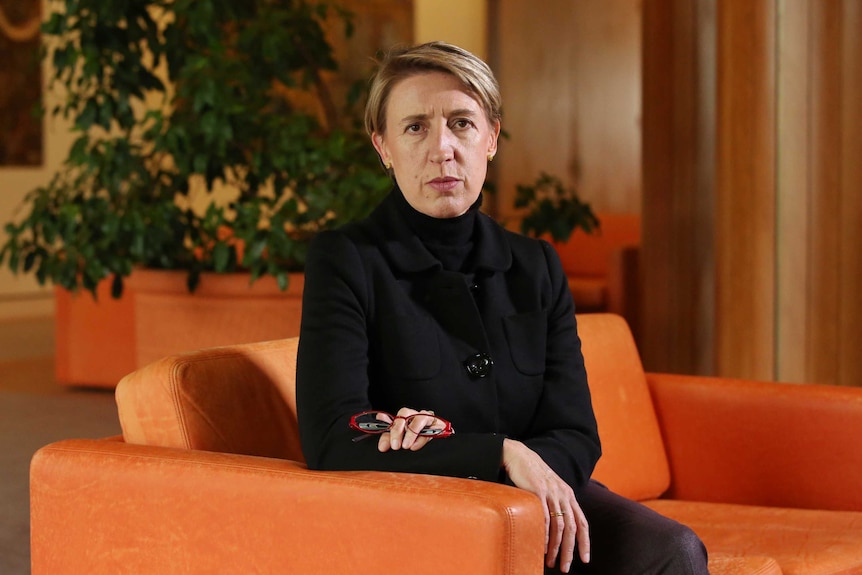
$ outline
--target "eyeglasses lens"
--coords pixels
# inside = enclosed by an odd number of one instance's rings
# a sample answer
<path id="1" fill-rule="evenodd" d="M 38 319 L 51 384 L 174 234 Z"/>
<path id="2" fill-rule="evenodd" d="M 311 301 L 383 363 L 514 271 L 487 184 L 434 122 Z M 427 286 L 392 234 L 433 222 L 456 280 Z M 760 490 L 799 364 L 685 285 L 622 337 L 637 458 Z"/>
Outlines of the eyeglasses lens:
<path id="1" fill-rule="evenodd" d="M 390 428 L 393 420 L 392 416 L 384 412 L 368 412 L 356 417 L 355 422 L 360 430 L 372 433 L 384 432 Z"/>
<path id="2" fill-rule="evenodd" d="M 382 433 L 390 429 L 394 420 L 393 416 L 385 412 L 376 411 L 365 413 L 356 417 L 355 422 L 356 426 L 361 430 L 368 433 Z M 435 436 L 443 434 L 445 430 L 437 425 L 431 427 L 432 424 L 426 422 L 426 426 L 417 432 L 419 435 L 428 436 Z M 405 421 L 406 425 L 415 431 L 418 426 L 414 421 L 416 417 L 429 417 L 421 413 L 412 416 L 408 416 Z M 443 421 L 436 417 L 433 421 L 439 423 Z"/>

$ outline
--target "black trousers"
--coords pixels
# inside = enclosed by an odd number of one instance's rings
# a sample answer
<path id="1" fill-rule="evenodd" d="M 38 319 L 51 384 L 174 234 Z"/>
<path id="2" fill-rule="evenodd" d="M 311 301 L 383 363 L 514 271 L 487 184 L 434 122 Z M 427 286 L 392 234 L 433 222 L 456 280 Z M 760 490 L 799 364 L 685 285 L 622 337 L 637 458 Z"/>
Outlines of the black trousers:
<path id="1" fill-rule="evenodd" d="M 591 559 L 589 564 L 581 564 L 576 554 L 570 573 L 586 575 L 708 575 L 706 548 L 695 533 L 683 524 L 665 517 L 638 503 L 616 494 L 597 482 L 591 481 L 578 498 L 590 526 Z M 559 568 L 546 568 L 545 574 L 560 573 Z"/>

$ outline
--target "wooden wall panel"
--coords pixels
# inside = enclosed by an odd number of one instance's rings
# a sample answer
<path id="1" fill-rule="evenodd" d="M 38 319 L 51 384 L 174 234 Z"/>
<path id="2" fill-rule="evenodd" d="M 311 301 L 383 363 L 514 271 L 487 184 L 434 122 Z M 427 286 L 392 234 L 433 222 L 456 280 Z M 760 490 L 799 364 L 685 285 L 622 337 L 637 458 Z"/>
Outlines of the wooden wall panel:
<path id="1" fill-rule="evenodd" d="M 809 290 L 809 226 L 810 178 L 809 159 L 811 151 L 810 138 L 811 123 L 810 114 L 810 18 L 809 0 L 784 0 L 780 5 L 777 54 L 778 62 L 777 78 L 778 86 L 777 119 L 778 156 L 777 161 L 777 182 L 778 196 L 776 231 L 777 237 L 776 379 L 792 382 L 801 382 L 807 379 L 807 354 L 809 306 L 805 305 Z"/>
<path id="2" fill-rule="evenodd" d="M 512 137 L 503 140 L 493 167 L 493 175 L 498 187 L 495 213 L 503 218 L 514 214 L 513 203 L 515 184 L 532 183 L 542 170 L 556 175 L 575 188 L 598 210 L 638 214 L 641 200 L 640 153 L 640 13 L 638 0 L 605 0 L 601 2 L 573 2 L 569 0 L 544 0 L 540 4 L 496 0 L 489 3 L 491 53 L 490 60 L 501 84 L 504 103 L 503 129 Z"/>
<path id="3" fill-rule="evenodd" d="M 811 11 L 811 100 L 809 113 L 811 117 L 811 195 L 809 207 L 810 291 L 804 304 L 810 310 L 808 326 L 807 377 L 814 381 L 829 383 L 836 382 L 839 353 L 840 270 L 841 150 L 841 113 L 842 107 L 841 72 L 842 56 L 840 0 L 818 0 L 810 5 Z"/>
<path id="4" fill-rule="evenodd" d="M 862 385 L 862 297 L 862 240 L 859 232 L 862 218 L 862 174 L 858 158 L 862 157 L 862 51 L 862 5 L 856 0 L 782 0 L 783 20 L 800 24 L 781 26 L 779 65 L 784 68 L 778 102 L 798 101 L 800 105 L 788 110 L 779 123 L 779 206 L 787 218 L 779 223 L 779 302 L 775 331 L 780 343 L 777 355 L 777 379 L 849 385 Z M 788 124 L 798 127 L 793 131 L 786 128 Z M 792 215 L 804 213 L 805 219 Z"/>
<path id="5" fill-rule="evenodd" d="M 862 6 L 857 0 L 714 0 L 718 16 L 712 23 L 706 10 L 694 14 L 695 39 L 681 26 L 684 0 L 646 0 L 644 24 L 644 60 L 644 174 L 645 340 L 655 349 L 669 342 L 674 350 L 645 356 L 648 368 L 754 378 L 853 385 L 862 383 L 862 205 Z M 688 170 L 694 156 L 677 142 L 697 141 L 709 131 L 709 90 L 697 89 L 689 71 L 670 65 L 702 43 L 713 26 L 717 34 L 715 140 L 717 144 L 714 211 L 707 216 L 714 224 L 714 245 L 693 243 L 696 235 L 680 222 L 700 212 L 689 209 L 691 187 L 708 194 L 709 186 L 698 186 Z M 694 261 L 710 262 L 714 254 L 714 318 L 703 312 L 691 326 L 676 316 L 701 309 L 689 293 L 691 276 L 709 281 L 709 273 L 700 273 Z M 714 336 L 715 369 L 693 362 L 693 348 L 708 341 L 710 332 Z M 689 258 L 678 242 L 689 242 L 695 253 Z M 691 108 L 705 112 L 695 121 Z"/>
<path id="6" fill-rule="evenodd" d="M 775 49 L 776 14 L 774 0 L 721 0 L 718 6 L 718 76 L 716 212 L 716 368 L 720 375 L 769 379 L 774 377 L 775 250 L 776 224 L 775 168 L 776 158 L 775 124 L 776 120 Z"/>
<path id="7" fill-rule="evenodd" d="M 844 0 L 842 19 L 842 71 L 843 79 L 842 94 L 841 187 L 842 191 L 841 206 L 840 266 L 841 270 L 840 293 L 841 308 L 838 317 L 840 349 L 840 362 L 835 383 L 843 385 L 862 385 L 862 289 L 862 4 L 857 0 Z"/>
<path id="8" fill-rule="evenodd" d="M 714 246 L 715 66 L 715 0 L 644 0 L 643 8 L 643 139 L 642 265 L 644 286 L 641 351 L 646 369 L 683 373 L 709 373 L 713 370 Z"/>
<path id="9" fill-rule="evenodd" d="M 655 370 L 862 386 L 862 179 L 862 8 L 859 0 L 643 0 L 641 4 L 642 40 L 642 188 L 644 303 L 642 351 L 645 367 Z M 497 168 L 505 187 L 545 165 L 552 171 L 561 171 L 601 208 L 613 206 L 622 185 L 607 193 L 588 183 L 585 149 L 603 149 L 596 135 L 606 122 L 600 98 L 585 98 L 579 84 L 591 79 L 611 87 L 614 68 L 583 66 L 584 52 L 598 45 L 578 42 L 584 26 L 607 20 L 624 2 L 585 3 L 547 0 L 540 11 L 525 3 L 491 1 L 492 59 L 503 83 L 507 114 L 504 124 L 513 133 Z M 597 35 L 609 42 L 621 40 L 606 30 Z M 583 131 L 586 120 L 596 121 L 590 131 Z M 606 57 L 614 52 L 604 46 L 599 57 Z"/>

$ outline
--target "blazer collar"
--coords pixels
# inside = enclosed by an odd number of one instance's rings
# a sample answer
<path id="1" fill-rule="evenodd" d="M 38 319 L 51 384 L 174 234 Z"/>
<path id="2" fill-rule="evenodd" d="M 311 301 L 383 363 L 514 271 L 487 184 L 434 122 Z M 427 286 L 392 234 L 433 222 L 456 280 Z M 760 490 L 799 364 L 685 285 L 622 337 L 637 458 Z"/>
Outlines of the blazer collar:
<path id="1" fill-rule="evenodd" d="M 382 230 L 381 248 L 393 265 L 404 272 L 415 273 L 431 270 L 438 270 L 442 268 L 441 264 L 428 250 L 399 213 L 393 195 L 401 192 L 396 187 L 369 216 Z M 505 230 L 488 216 L 480 212 L 476 220 L 477 230 L 475 261 L 477 271 L 484 270 L 492 272 L 508 270 L 512 262 L 512 257 Z"/>

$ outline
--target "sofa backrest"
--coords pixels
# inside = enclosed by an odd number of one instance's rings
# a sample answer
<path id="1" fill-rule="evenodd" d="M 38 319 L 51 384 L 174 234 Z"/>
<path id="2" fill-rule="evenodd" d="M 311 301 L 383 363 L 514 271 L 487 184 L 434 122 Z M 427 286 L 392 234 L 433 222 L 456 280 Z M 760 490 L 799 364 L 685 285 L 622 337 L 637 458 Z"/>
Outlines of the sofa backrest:
<path id="1" fill-rule="evenodd" d="M 655 498 L 668 489 L 670 481 L 669 466 L 645 375 L 634 339 L 624 319 L 615 314 L 578 314 L 577 319 L 594 409 L 597 418 L 603 453 L 592 476 L 618 493 L 635 500 Z"/>
<path id="2" fill-rule="evenodd" d="M 130 443 L 282 458 L 303 461 L 296 418 L 295 369 L 298 338 L 213 348 L 163 358 L 126 376 L 117 386 L 116 395 L 119 417 L 125 441 Z M 594 477 L 621 494 L 637 500 L 658 497 L 669 485 L 668 464 L 639 355 L 626 322 L 621 317 L 611 314 L 580 314 L 577 319 L 603 450 Z"/>
<path id="3" fill-rule="evenodd" d="M 295 400 L 295 368 L 298 337 L 273 341 L 212 348 L 163 358 L 126 376 L 117 386 L 116 397 L 119 417 L 125 442 L 131 443 L 281 458 L 304 461 L 299 442 Z"/>

